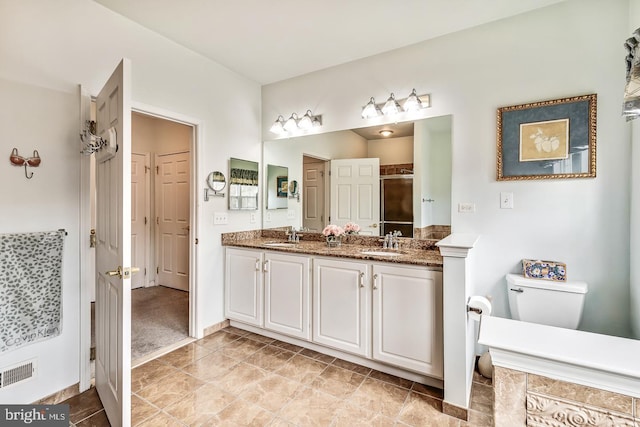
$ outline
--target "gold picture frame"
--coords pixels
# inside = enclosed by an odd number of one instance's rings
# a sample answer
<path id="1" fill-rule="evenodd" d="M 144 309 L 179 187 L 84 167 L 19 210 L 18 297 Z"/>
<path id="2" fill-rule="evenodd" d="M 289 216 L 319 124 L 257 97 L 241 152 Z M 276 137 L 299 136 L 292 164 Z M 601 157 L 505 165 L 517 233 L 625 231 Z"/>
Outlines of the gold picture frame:
<path id="1" fill-rule="evenodd" d="M 592 178 L 596 176 L 596 132 L 597 94 L 591 94 L 572 97 L 498 108 L 497 113 L 497 181 L 510 180 L 558 179 L 575 178 Z"/>

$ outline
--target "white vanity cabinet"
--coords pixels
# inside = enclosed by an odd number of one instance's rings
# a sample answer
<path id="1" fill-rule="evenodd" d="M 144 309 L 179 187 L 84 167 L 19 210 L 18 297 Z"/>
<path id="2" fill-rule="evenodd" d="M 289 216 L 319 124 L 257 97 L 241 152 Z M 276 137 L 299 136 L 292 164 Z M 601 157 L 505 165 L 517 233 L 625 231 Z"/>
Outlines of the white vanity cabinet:
<path id="1" fill-rule="evenodd" d="M 371 292 L 368 285 L 370 281 L 370 269 L 368 263 L 321 258 L 313 258 L 313 342 L 366 357 L 370 357 Z"/>
<path id="2" fill-rule="evenodd" d="M 372 320 L 373 328 L 372 343 L 374 359 L 438 378 L 443 378 L 442 272 L 407 266 L 398 267 L 390 264 L 373 264 L 372 269 L 372 289 L 373 301 Z"/>
<path id="3" fill-rule="evenodd" d="M 225 314 L 227 318 L 248 324 L 263 327 L 263 252 L 254 250 L 231 248 L 226 248 L 225 275 Z"/>
<path id="4" fill-rule="evenodd" d="M 442 387 L 443 371 L 442 272 L 420 266 L 332 257 L 284 253 L 276 251 L 227 247 L 226 252 L 225 279 L 225 315 L 239 327 L 285 340 L 289 337 L 293 343 L 320 351 L 324 348 L 330 355 L 343 354 L 344 358 L 392 373 L 407 372 L 409 376 Z"/>
<path id="5" fill-rule="evenodd" d="M 310 258 L 306 256 L 287 255 L 279 253 L 267 252 L 264 255 L 264 328 L 270 330 L 306 340 L 310 340 L 311 336 L 310 323 Z"/>
<path id="6" fill-rule="evenodd" d="M 225 316 L 230 319 L 306 340 L 311 339 L 310 324 L 310 257 L 227 247 L 225 269 Z"/>

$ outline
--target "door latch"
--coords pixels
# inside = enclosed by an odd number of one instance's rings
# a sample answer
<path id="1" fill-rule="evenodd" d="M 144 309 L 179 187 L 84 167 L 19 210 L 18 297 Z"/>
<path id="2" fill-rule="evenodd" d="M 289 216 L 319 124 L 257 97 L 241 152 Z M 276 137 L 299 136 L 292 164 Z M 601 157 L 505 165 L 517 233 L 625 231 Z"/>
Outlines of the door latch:
<path id="1" fill-rule="evenodd" d="M 89 239 L 90 243 L 90 248 L 95 248 L 97 243 L 96 229 L 91 229 L 90 231 L 90 235 Z"/>
<path id="2" fill-rule="evenodd" d="M 104 274 L 106 274 L 111 277 L 116 276 L 121 279 L 125 279 L 130 278 L 132 274 L 138 273 L 141 270 L 137 267 L 123 268 L 120 265 L 116 270 L 108 271 Z"/>

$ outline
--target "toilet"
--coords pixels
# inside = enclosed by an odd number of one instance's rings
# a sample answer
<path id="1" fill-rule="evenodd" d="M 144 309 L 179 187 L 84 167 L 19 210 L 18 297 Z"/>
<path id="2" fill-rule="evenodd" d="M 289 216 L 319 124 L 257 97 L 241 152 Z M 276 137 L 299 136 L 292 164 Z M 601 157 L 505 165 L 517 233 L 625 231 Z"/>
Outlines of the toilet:
<path id="1" fill-rule="evenodd" d="M 507 274 L 506 276 L 509 305 L 513 319 L 528 322 L 571 329 L 577 329 L 581 319 L 586 294 L 588 290 L 587 283 L 580 281 L 557 282 L 546 280 L 526 278 L 517 274 Z"/>

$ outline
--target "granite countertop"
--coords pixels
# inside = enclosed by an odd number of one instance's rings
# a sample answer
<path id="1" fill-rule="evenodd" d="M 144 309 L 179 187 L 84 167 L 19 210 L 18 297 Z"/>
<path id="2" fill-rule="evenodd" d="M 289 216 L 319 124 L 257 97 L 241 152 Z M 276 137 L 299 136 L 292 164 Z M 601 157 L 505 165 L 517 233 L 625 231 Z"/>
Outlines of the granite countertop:
<path id="1" fill-rule="evenodd" d="M 383 249 L 379 238 L 364 236 L 344 236 L 342 245 L 335 247 L 328 247 L 322 235 L 301 233 L 302 237 L 298 243 L 288 243 L 285 232 L 263 231 L 232 233 L 226 233 L 222 235 L 222 245 L 228 246 L 267 250 L 293 254 L 303 254 L 364 260 L 423 266 L 442 269 L 443 260 L 439 250 L 433 243 L 415 239 L 400 239 L 400 250 Z M 387 256 L 380 254 L 366 254 L 369 252 L 390 253 L 398 255 Z"/>

